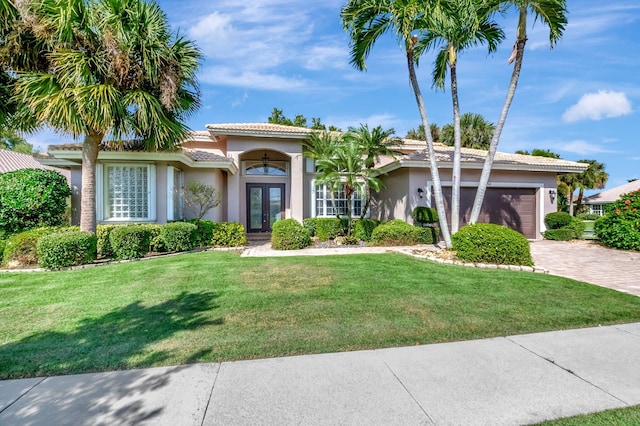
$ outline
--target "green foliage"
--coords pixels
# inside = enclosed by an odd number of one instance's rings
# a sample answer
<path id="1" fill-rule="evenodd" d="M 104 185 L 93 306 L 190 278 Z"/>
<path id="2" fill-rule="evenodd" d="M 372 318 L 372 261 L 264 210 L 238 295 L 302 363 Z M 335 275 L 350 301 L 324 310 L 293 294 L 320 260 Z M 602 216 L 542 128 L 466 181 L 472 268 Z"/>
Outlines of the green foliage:
<path id="1" fill-rule="evenodd" d="M 340 235 L 343 231 L 343 224 L 341 219 L 335 218 L 316 218 L 316 227 L 315 234 L 320 241 L 327 241 L 335 238 Z"/>
<path id="2" fill-rule="evenodd" d="M 222 222 L 214 224 L 213 233 L 211 244 L 215 246 L 230 247 L 238 247 L 246 244 L 247 242 L 244 225 L 236 222 Z"/>
<path id="3" fill-rule="evenodd" d="M 5 248 L 6 242 L 5 240 L 0 238 L 0 265 L 2 262 L 3 256 Z"/>
<path id="4" fill-rule="evenodd" d="M 72 266 L 90 263 L 96 258 L 97 250 L 97 236 L 91 233 L 82 231 L 58 233 L 42 236 L 37 243 L 37 249 L 38 263 L 40 267 L 48 269 L 59 269 Z"/>
<path id="5" fill-rule="evenodd" d="M 594 225 L 594 230 L 595 236 L 607 246 L 620 249 L 640 251 L 640 184 L 638 190 L 623 194 L 612 206 L 608 208 L 606 215 L 597 220 Z"/>
<path id="6" fill-rule="evenodd" d="M 272 248 L 276 250 L 297 250 L 302 249 L 310 245 L 312 243 L 308 230 L 304 228 L 301 224 L 294 219 L 283 219 L 285 220 L 278 221 L 273 225 L 271 239 Z"/>
<path id="7" fill-rule="evenodd" d="M 18 233 L 13 235 L 6 240 L 3 255 L 3 266 L 12 268 L 19 267 L 35 267 L 38 263 L 37 244 L 39 239 L 44 236 L 54 233 L 77 231 L 80 228 L 74 227 L 61 228 L 53 227 L 41 227 Z"/>
<path id="8" fill-rule="evenodd" d="M 429 224 L 436 223 L 440 220 L 436 209 L 423 206 L 415 207 L 412 213 L 412 217 L 415 223 L 420 224 Z"/>
<path id="9" fill-rule="evenodd" d="M 596 220 L 600 218 L 601 216 L 597 214 L 587 213 L 582 213 L 578 215 L 577 216 L 577 217 L 583 220 Z"/>
<path id="10" fill-rule="evenodd" d="M 338 239 L 341 239 L 342 244 L 347 245 L 357 245 L 360 243 L 360 239 L 358 238 L 353 234 L 348 234 L 341 237 L 338 237 Z"/>
<path id="11" fill-rule="evenodd" d="M 533 262 L 530 253 L 530 246 L 528 241 L 522 234 L 503 226 L 492 224 L 478 223 L 465 226 L 452 236 L 453 247 L 458 258 L 466 262 L 532 266 Z"/>
<path id="12" fill-rule="evenodd" d="M 584 234 L 586 226 L 584 222 L 581 218 L 576 217 L 572 217 L 571 220 L 570 224 L 565 228 L 571 229 L 574 233 L 574 238 L 580 238 Z"/>
<path id="13" fill-rule="evenodd" d="M 112 230 L 109 235 L 109 239 L 115 259 L 121 260 L 141 258 L 149 252 L 151 237 L 151 232 L 149 228 L 142 225 L 130 225 L 128 226 L 119 226 Z"/>
<path id="14" fill-rule="evenodd" d="M 0 127 L 0 149 L 8 150 L 24 154 L 33 154 L 33 146 L 30 144 L 21 136 L 15 131 L 11 129 Z"/>
<path id="15" fill-rule="evenodd" d="M 354 225 L 354 229 L 353 236 L 360 240 L 368 242 L 371 240 L 371 237 L 374 230 L 379 224 L 379 220 L 369 219 L 361 219 L 356 221 Z"/>
<path id="16" fill-rule="evenodd" d="M 156 224 L 141 224 L 137 225 L 145 229 L 149 234 L 149 252 L 163 252 L 167 251 L 165 247 L 164 240 L 162 239 L 161 232 L 164 225 Z"/>
<path id="17" fill-rule="evenodd" d="M 98 225 L 96 230 L 97 242 L 97 256 L 102 257 L 110 258 L 114 256 L 114 255 L 110 240 L 110 234 L 113 230 L 123 225 Z"/>
<path id="18" fill-rule="evenodd" d="M 45 226 L 58 226 L 63 224 L 63 218 L 67 205 L 67 197 L 71 196 L 71 191 L 65 178 L 55 171 L 35 169 L 23 169 L 16 171 L 0 174 L 0 227 L 11 232 Z"/>
<path id="19" fill-rule="evenodd" d="M 210 245 L 213 237 L 213 232 L 215 224 L 213 221 L 192 219 L 187 222 L 193 224 L 197 226 L 196 237 L 196 246 L 206 246 Z"/>
<path id="20" fill-rule="evenodd" d="M 561 228 L 557 229 L 551 229 L 546 231 L 542 233 L 543 237 L 548 240 L 565 241 L 572 240 L 576 238 L 576 234 L 574 230 L 570 228 Z"/>
<path id="21" fill-rule="evenodd" d="M 375 228 L 372 233 L 370 243 L 375 246 L 401 246 L 433 243 L 437 241 L 438 232 L 438 228 L 424 228 L 413 226 L 401 220 L 396 219 L 380 225 Z"/>
<path id="22" fill-rule="evenodd" d="M 555 212 L 545 215 L 545 222 L 549 229 L 558 229 L 566 227 L 571 223 L 572 216 L 567 213 L 563 212 Z"/>
<path id="23" fill-rule="evenodd" d="M 303 219 L 303 227 L 308 231 L 310 236 L 312 237 L 316 235 L 316 224 L 317 218 L 305 218 L 307 219 Z"/>
<path id="24" fill-rule="evenodd" d="M 160 234 L 161 239 L 166 250 L 172 252 L 176 252 L 192 250 L 197 244 L 197 235 L 198 227 L 194 224 L 182 222 L 167 223 L 161 227 Z"/>
<path id="25" fill-rule="evenodd" d="M 212 209 L 218 206 L 221 202 L 221 194 L 212 186 L 199 181 L 191 180 L 186 182 L 182 194 L 186 208 L 195 215 L 195 219 L 201 219 Z"/>

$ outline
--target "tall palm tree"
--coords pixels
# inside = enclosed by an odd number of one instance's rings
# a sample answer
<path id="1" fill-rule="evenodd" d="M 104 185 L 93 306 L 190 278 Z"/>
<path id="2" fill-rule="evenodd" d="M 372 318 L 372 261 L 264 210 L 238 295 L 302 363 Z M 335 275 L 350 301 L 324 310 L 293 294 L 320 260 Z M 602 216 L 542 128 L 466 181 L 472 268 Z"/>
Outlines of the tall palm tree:
<path id="1" fill-rule="evenodd" d="M 497 7 L 507 8 L 514 7 L 518 12 L 518 21 L 516 39 L 509 63 L 515 62 L 509 86 L 503 107 L 493 135 L 480 178 L 476 195 L 470 217 L 469 223 L 475 223 L 478 219 L 486 191 L 498 144 L 517 86 L 524 56 L 524 50 L 527 39 L 527 18 L 529 11 L 544 24 L 549 27 L 549 38 L 552 49 L 562 36 L 567 22 L 567 15 L 566 0 L 493 0 Z"/>
<path id="2" fill-rule="evenodd" d="M 114 143 L 133 138 L 142 139 L 149 150 L 175 149 L 189 133 L 182 121 L 199 106 L 199 95 L 196 77 L 200 54 L 194 43 L 172 33 L 165 14 L 156 3 L 139 0 L 25 0 L 20 24 L 45 50 L 37 66 L 14 69 L 19 73 L 14 96 L 25 106 L 20 119 L 24 121 L 31 116 L 61 133 L 82 139 L 82 182 L 81 229 L 96 232 L 96 202 L 95 171 L 98 154 L 103 142 L 110 138 Z"/>
<path id="3" fill-rule="evenodd" d="M 557 177 L 557 183 L 558 191 L 563 194 L 564 197 L 568 206 L 569 214 L 573 216 L 574 210 L 573 205 L 573 201 L 574 193 L 578 185 L 578 173 L 571 173 L 569 174 L 561 175 Z M 561 209 L 560 199 L 558 203 L 558 208 Z"/>
<path id="4" fill-rule="evenodd" d="M 460 141 L 461 147 L 466 148 L 479 149 L 484 150 L 488 149 L 493 133 L 495 127 L 493 123 L 486 121 L 482 115 L 471 113 L 465 113 L 460 116 Z M 442 141 L 445 145 L 454 146 L 454 127 L 451 123 L 442 127 Z"/>
<path id="5" fill-rule="evenodd" d="M 430 25 L 426 30 L 425 36 L 419 40 L 417 51 L 435 49 L 437 53 L 433 73 L 433 85 L 440 89 L 444 89 L 448 69 L 450 77 L 450 84 L 453 110 L 454 150 L 452 176 L 451 214 L 451 233 L 455 234 L 459 228 L 461 157 L 461 124 L 458 92 L 457 71 L 458 56 L 462 51 L 478 45 L 486 44 L 490 53 L 494 52 L 504 37 L 504 32 L 492 19 L 495 9 L 487 6 L 486 1 L 474 0 L 451 0 L 443 4 L 443 13 L 437 15 L 429 21 Z"/>
<path id="6" fill-rule="evenodd" d="M 441 13 L 438 0 L 349 0 L 340 12 L 344 29 L 349 33 L 351 53 L 351 64 L 360 70 L 366 70 L 366 59 L 378 39 L 387 32 L 392 32 L 405 53 L 410 82 L 415 96 L 422 124 L 425 129 L 429 128 L 429 122 L 426 109 L 416 75 L 415 68 L 421 53 L 415 51 L 420 37 L 423 33 L 422 29 L 428 27 L 428 20 Z M 441 232 L 447 248 L 452 246 L 451 238 L 445 213 L 444 203 L 441 184 L 431 132 L 426 132 L 426 143 L 429 156 L 431 176 L 436 207 L 439 217 Z"/>
<path id="7" fill-rule="evenodd" d="M 410 129 L 407 133 L 405 137 L 406 139 L 421 140 L 425 140 L 426 137 L 423 125 L 419 125 L 416 129 Z M 430 128 L 431 136 L 434 143 L 440 142 L 440 129 L 438 125 L 434 123 L 430 123 Z"/>
<path id="8" fill-rule="evenodd" d="M 584 193 L 585 189 L 603 189 L 607 183 L 609 175 L 605 170 L 605 164 L 599 162 L 595 160 L 580 160 L 577 162 L 589 164 L 588 168 L 577 176 L 577 187 L 579 190 L 578 197 L 576 201 L 576 211 L 581 214 L 582 206 L 582 201 L 584 197 Z"/>

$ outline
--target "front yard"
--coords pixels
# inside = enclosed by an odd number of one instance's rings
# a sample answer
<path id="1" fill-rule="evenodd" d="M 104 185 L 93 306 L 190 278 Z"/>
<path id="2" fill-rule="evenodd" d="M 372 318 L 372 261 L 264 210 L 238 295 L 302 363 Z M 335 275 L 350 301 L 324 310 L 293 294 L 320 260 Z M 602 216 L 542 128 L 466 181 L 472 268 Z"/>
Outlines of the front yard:
<path id="1" fill-rule="evenodd" d="M 441 265 L 396 254 L 273 258 L 242 258 L 235 252 L 205 252 L 71 271 L 41 273 L 0 273 L 0 379 L 99 371 L 200 362 L 206 362 L 411 345 L 628 322 L 640 321 L 640 298 L 555 276 L 502 270 L 487 270 Z"/>

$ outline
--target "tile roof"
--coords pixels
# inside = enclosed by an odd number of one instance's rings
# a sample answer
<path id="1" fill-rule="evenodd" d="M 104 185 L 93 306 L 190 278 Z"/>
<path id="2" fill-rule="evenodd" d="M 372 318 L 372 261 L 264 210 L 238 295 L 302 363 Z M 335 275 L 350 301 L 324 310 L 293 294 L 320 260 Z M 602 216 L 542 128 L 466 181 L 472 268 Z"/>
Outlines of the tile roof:
<path id="1" fill-rule="evenodd" d="M 0 173 L 10 172 L 22 169 L 35 169 L 52 170 L 58 172 L 64 176 L 69 180 L 70 178 L 70 171 L 68 170 L 58 168 L 44 165 L 40 163 L 31 155 L 19 153 L 7 150 L 0 150 Z"/>
<path id="2" fill-rule="evenodd" d="M 612 203 L 618 200 L 622 194 L 636 191 L 640 192 L 640 181 L 633 181 L 622 185 L 606 190 L 600 192 L 584 198 L 583 203 L 586 204 L 601 204 Z"/>
<path id="3" fill-rule="evenodd" d="M 188 157 L 192 160 L 197 162 L 202 161 L 209 162 L 232 161 L 232 159 L 212 153 L 200 150 L 190 149 L 183 148 L 182 152 Z"/>
<path id="4" fill-rule="evenodd" d="M 304 136 L 315 131 L 308 128 L 268 123 L 227 123 L 225 124 L 208 124 L 204 127 L 217 134 L 253 135 L 276 136 L 281 135 Z"/>

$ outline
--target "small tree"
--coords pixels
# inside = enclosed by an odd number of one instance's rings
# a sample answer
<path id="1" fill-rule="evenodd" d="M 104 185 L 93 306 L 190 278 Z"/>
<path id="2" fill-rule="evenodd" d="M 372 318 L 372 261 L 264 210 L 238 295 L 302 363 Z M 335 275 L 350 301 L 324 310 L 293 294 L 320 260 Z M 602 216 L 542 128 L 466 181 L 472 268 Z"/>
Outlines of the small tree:
<path id="1" fill-rule="evenodd" d="M 209 211 L 221 204 L 221 198 L 220 194 L 213 186 L 205 184 L 201 182 L 192 180 L 187 182 L 182 190 L 182 196 L 187 207 L 194 215 L 197 220 L 201 220 Z"/>

